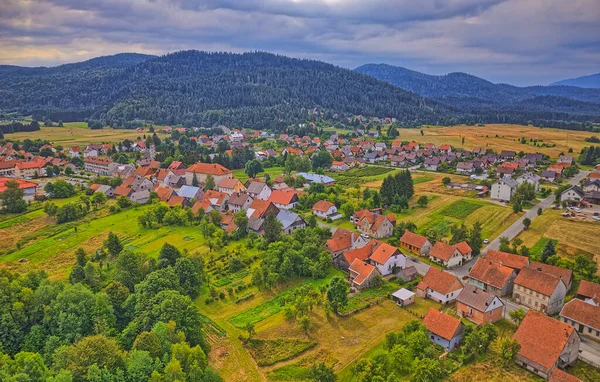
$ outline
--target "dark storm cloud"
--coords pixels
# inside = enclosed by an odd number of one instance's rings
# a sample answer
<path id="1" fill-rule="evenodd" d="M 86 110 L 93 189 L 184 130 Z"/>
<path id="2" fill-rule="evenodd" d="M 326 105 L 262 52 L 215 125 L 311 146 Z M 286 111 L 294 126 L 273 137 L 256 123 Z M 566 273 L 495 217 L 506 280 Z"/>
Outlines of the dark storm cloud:
<path id="1" fill-rule="evenodd" d="M 438 74 L 454 71 L 465 71 L 496 81 L 524 84 L 545 83 L 565 77 L 595 72 L 600 66 L 600 0 L 469 0 L 240 0 L 40 0 L 36 1 L 4 0 L 0 5 L 0 63 L 31 65 L 51 65 L 125 51 L 135 51 L 158 54 L 184 49 L 222 50 L 231 51 L 262 50 L 299 57 L 319 59 L 350 68 L 369 62 L 383 62 Z"/>

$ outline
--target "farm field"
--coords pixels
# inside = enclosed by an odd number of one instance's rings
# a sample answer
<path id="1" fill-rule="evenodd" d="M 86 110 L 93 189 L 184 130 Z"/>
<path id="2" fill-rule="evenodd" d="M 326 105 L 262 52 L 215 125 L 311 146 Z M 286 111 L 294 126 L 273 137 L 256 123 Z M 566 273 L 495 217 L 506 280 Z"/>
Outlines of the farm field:
<path id="1" fill-rule="evenodd" d="M 30 132 L 20 132 L 7 135 L 7 139 L 16 140 L 33 139 L 41 139 L 50 141 L 53 145 L 61 145 L 64 147 L 75 145 L 86 145 L 90 143 L 106 143 L 117 142 L 126 139 L 134 140 L 149 132 L 137 132 L 133 130 L 114 129 L 107 127 L 101 130 L 92 130 L 87 128 L 87 124 L 78 122 L 72 123 L 65 123 L 63 127 L 46 127 L 42 126 L 40 131 Z"/>
<path id="2" fill-rule="evenodd" d="M 523 240 L 523 244 L 531 248 L 535 246 L 542 239 L 550 239 L 558 241 L 557 250 L 557 254 L 566 257 L 573 257 L 578 254 L 585 254 L 593 257 L 596 263 L 600 264 L 600 241 L 597 236 L 600 231 L 600 223 L 593 221 L 581 221 L 564 218 L 560 215 L 562 210 L 545 210 L 542 215 L 533 220 L 529 230 L 522 232 L 519 237 Z M 536 246 L 540 247 L 546 243 L 541 243 Z"/>
<path id="3" fill-rule="evenodd" d="M 265 168 L 264 171 L 257 174 L 256 178 L 262 178 L 268 174 L 271 180 L 285 173 L 283 167 L 271 167 L 269 168 Z M 233 170 L 233 176 L 238 179 L 243 183 L 249 178 L 243 169 Z"/>
<path id="4" fill-rule="evenodd" d="M 570 147 L 577 153 L 585 146 L 590 146 L 584 139 L 594 134 L 589 132 L 563 130 L 548 128 L 538 128 L 531 126 L 527 126 L 500 124 L 489 124 L 482 127 L 477 126 L 427 127 L 423 128 L 424 136 L 421 136 L 420 129 L 400 129 L 400 139 L 404 141 L 414 140 L 421 143 L 433 143 L 439 146 L 444 143 L 450 144 L 454 147 L 463 147 L 467 149 L 472 149 L 476 147 L 487 147 L 496 151 L 507 150 L 540 152 L 556 158 L 560 152 L 567 152 Z M 541 140 L 548 144 L 554 145 L 554 147 L 536 147 L 528 143 L 530 138 Z M 518 142 L 523 137 L 527 138 L 528 144 L 522 144 Z M 464 137 L 464 145 L 462 140 Z"/>

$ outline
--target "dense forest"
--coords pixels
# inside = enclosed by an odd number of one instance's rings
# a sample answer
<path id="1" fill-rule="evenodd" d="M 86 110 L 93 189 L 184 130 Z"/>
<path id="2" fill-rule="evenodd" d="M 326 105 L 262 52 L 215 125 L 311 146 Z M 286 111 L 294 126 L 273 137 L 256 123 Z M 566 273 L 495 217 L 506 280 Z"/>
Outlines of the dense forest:
<path id="1" fill-rule="evenodd" d="M 504 84 L 495 84 L 480 78 L 464 73 L 452 73 L 441 76 L 430 75 L 395 66 L 385 65 L 368 64 L 355 69 L 361 73 L 366 74 L 399 87 L 436 100 L 466 112 L 480 115 L 486 120 L 490 117 L 485 110 L 502 111 L 510 119 L 515 117 L 528 115 L 528 119 L 563 120 L 573 120 L 582 121 L 596 120 L 600 113 L 600 89 L 587 89 L 570 86 L 542 86 L 520 87 Z"/>
<path id="2" fill-rule="evenodd" d="M 73 121 L 84 120 L 101 121 L 115 127 L 132 127 L 131 121 L 149 121 L 162 124 L 181 124 L 185 126 L 212 126 L 221 124 L 240 127 L 282 129 L 290 125 L 322 118 L 332 121 L 355 115 L 397 118 L 400 126 L 410 127 L 425 124 L 444 125 L 486 123 L 537 123 L 544 126 L 557 121 L 574 121 L 572 128 L 591 130 L 591 122 L 600 122 L 600 112 L 595 102 L 600 102 L 600 94 L 593 89 L 582 89 L 566 94 L 563 87 L 551 87 L 558 93 L 546 94 L 543 89 L 532 89 L 524 97 L 520 88 L 494 84 L 463 74 L 451 75 L 455 82 L 447 89 L 431 81 L 430 76 L 420 74 L 411 81 L 417 84 L 395 83 L 388 78 L 376 78 L 319 61 L 294 59 L 267 53 L 257 52 L 239 54 L 184 51 L 159 57 L 128 54 L 100 58 L 76 64 L 63 65 L 55 68 L 24 68 L 0 65 L 0 115 L 15 113 L 33 116 L 36 120 Z M 380 80 L 392 82 L 394 86 Z"/>

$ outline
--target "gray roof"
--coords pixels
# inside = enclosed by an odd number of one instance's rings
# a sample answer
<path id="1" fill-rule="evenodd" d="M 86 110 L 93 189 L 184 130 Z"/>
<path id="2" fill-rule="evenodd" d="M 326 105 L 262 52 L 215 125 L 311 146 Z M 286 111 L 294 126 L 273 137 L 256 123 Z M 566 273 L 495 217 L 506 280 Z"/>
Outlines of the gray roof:
<path id="1" fill-rule="evenodd" d="M 248 228 L 254 231 L 259 232 L 261 229 L 264 222 L 264 220 L 262 219 L 257 218 L 253 216 L 250 216 L 248 219 Z"/>
<path id="2" fill-rule="evenodd" d="M 415 293 L 408 290 L 409 289 L 402 288 L 396 291 L 397 292 L 392 293 L 392 296 L 397 298 L 401 300 L 405 300 L 410 298 L 414 296 L 416 294 Z"/>
<path id="3" fill-rule="evenodd" d="M 114 190 L 111 186 L 105 185 L 101 185 L 96 191 L 96 192 L 100 192 L 104 194 L 106 194 L 112 192 Z"/>
<path id="4" fill-rule="evenodd" d="M 458 296 L 457 301 L 462 303 L 479 311 L 484 312 L 496 297 L 496 296 L 488 292 L 482 290 L 470 284 L 467 284 Z"/>
<path id="5" fill-rule="evenodd" d="M 301 176 L 303 177 L 310 182 L 321 183 L 331 183 L 335 182 L 335 180 L 329 176 L 314 174 L 303 172 L 299 172 L 295 174 L 297 175 L 295 176 Z"/>
<path id="6" fill-rule="evenodd" d="M 276 217 L 282 224 L 284 230 L 288 228 L 298 221 L 305 224 L 303 219 L 297 214 L 286 210 L 280 210 Z"/>
<path id="7" fill-rule="evenodd" d="M 251 198 L 248 194 L 244 193 L 234 192 L 230 197 L 228 204 L 238 206 L 243 206 L 245 202 L 246 202 L 248 198 Z"/>
<path id="8" fill-rule="evenodd" d="M 545 178 L 554 178 L 556 177 L 556 173 L 553 171 L 546 171 L 548 170 L 541 172 L 541 176 Z"/>
<path id="9" fill-rule="evenodd" d="M 519 184 L 517 181 L 511 178 L 504 178 L 500 180 L 499 179 L 498 183 L 502 184 L 502 183 L 507 185 L 512 188 L 517 188 Z"/>
<path id="10" fill-rule="evenodd" d="M 562 192 L 561 195 L 570 190 L 572 190 L 582 197 L 584 197 L 585 193 L 579 186 L 572 186 L 572 187 Z"/>
<path id="11" fill-rule="evenodd" d="M 251 182 L 247 188 L 247 191 L 250 193 L 255 194 L 259 194 L 263 189 L 266 185 L 266 183 L 253 181 L 254 182 Z"/>
<path id="12" fill-rule="evenodd" d="M 194 198 L 197 194 L 200 189 L 199 187 L 185 185 L 180 188 L 180 189 L 177 193 L 180 197 L 189 198 Z"/>

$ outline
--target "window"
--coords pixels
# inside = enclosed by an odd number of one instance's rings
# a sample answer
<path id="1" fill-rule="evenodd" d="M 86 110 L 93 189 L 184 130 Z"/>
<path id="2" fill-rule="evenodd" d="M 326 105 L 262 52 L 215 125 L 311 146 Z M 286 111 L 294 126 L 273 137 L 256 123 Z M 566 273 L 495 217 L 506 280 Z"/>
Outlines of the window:
<path id="1" fill-rule="evenodd" d="M 588 327 L 588 333 L 592 333 L 592 328 L 590 327 Z"/>

